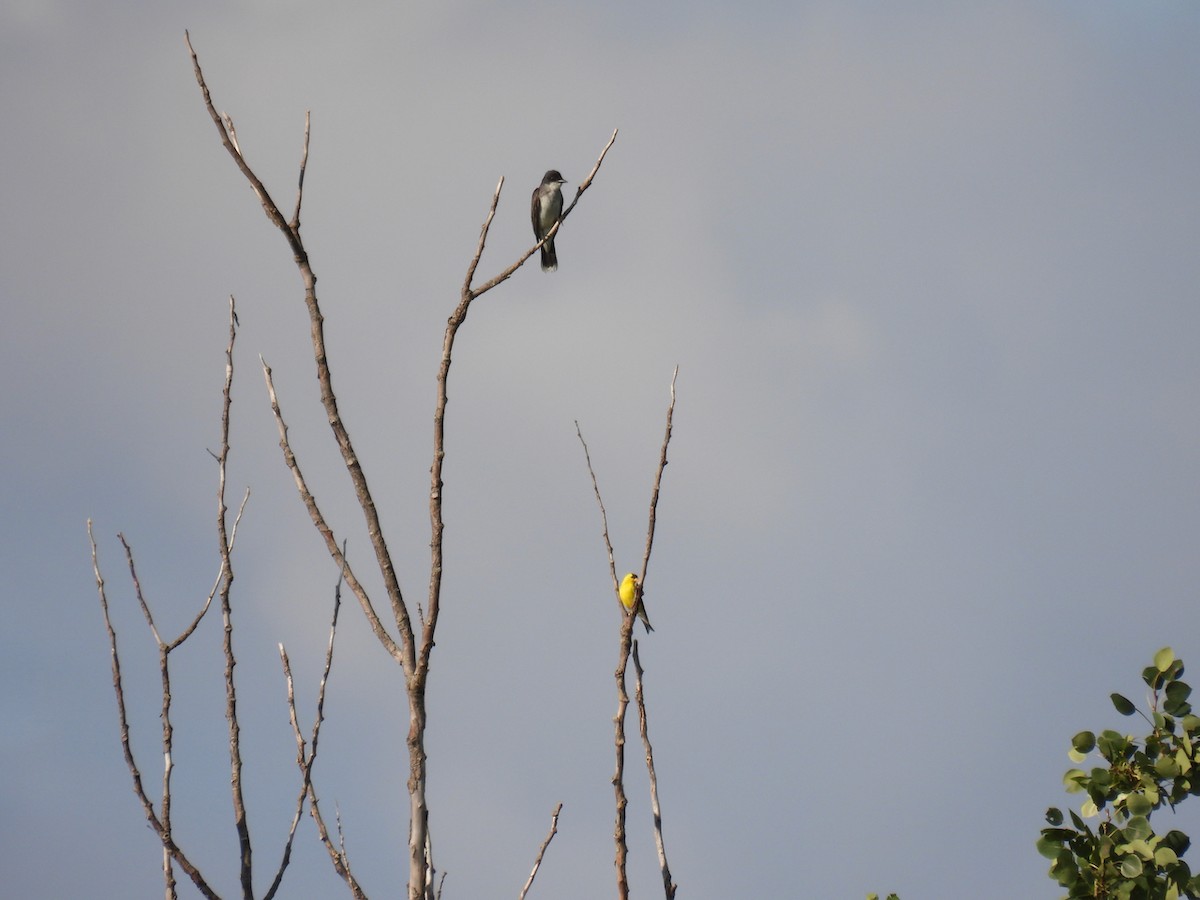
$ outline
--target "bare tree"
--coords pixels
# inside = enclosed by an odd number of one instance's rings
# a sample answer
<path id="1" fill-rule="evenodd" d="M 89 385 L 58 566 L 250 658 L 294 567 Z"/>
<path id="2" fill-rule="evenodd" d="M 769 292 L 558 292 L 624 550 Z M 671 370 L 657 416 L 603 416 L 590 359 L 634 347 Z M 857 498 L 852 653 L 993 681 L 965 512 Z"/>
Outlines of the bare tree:
<path id="1" fill-rule="evenodd" d="M 304 300 L 310 319 L 312 345 L 321 400 L 364 519 L 398 636 L 394 638 L 381 619 L 362 581 L 358 578 L 307 483 L 289 443 L 286 425 L 267 364 L 262 364 L 285 461 L 313 523 L 363 611 L 372 630 L 382 647 L 403 668 L 409 713 L 408 749 L 409 761 L 409 900 L 434 897 L 434 871 L 426 785 L 426 689 L 440 608 L 443 567 L 443 464 L 445 453 L 444 425 L 448 400 L 447 387 L 455 339 L 474 301 L 509 278 L 548 241 L 552 240 L 591 183 L 618 134 L 614 131 L 588 176 L 578 186 L 574 199 L 544 236 L 513 263 L 480 285 L 473 285 L 503 186 L 503 178 L 498 183 L 460 290 L 459 302 L 447 322 L 438 374 L 434 421 L 434 444 L 430 486 L 431 560 L 426 605 L 414 615 L 405 602 L 368 482 L 339 409 L 325 346 L 324 324 L 317 293 L 317 281 L 301 233 L 300 219 L 310 131 L 307 116 L 295 207 L 290 219 L 286 218 L 244 156 L 230 117 L 217 111 L 189 36 L 187 43 L 204 102 L 224 146 L 258 198 L 270 222 L 282 233 L 297 265 L 304 289 Z"/>
<path id="2" fill-rule="evenodd" d="M 454 345 L 474 301 L 506 281 L 547 242 L 553 239 L 594 179 L 618 133 L 614 131 L 591 170 L 553 226 L 518 259 L 481 284 L 474 283 L 505 181 L 497 183 L 444 336 L 436 383 L 429 504 L 431 559 L 426 599 L 413 610 L 403 595 L 368 482 L 339 408 L 326 348 L 315 274 L 301 234 L 301 216 L 312 119 L 306 114 L 295 205 L 287 218 L 245 158 L 230 115 L 217 111 L 189 35 L 185 39 L 206 109 L 225 148 L 259 200 L 269 221 L 281 232 L 298 268 L 311 328 L 312 349 L 320 398 L 362 515 L 390 609 L 390 623 L 384 622 L 310 487 L 290 443 L 287 426 L 270 367 L 259 357 L 285 466 L 291 472 L 300 498 L 338 570 L 325 664 L 317 690 L 315 719 L 307 737 L 300 727 L 290 660 L 284 646 L 279 646 L 300 783 L 281 857 L 264 897 L 276 897 L 290 861 L 298 825 L 306 803 L 334 869 L 356 899 L 367 896 L 352 872 L 338 816 L 334 834 L 326 824 L 313 778 L 327 683 L 330 675 L 343 583 L 350 589 L 383 650 L 402 668 L 408 706 L 409 900 L 434 900 L 438 896 L 426 788 L 426 692 L 440 608 L 443 569 L 445 422 Z M 231 524 L 225 500 L 237 312 L 231 296 L 229 338 L 218 454 L 218 531 L 220 570 L 211 592 L 186 629 L 171 642 L 161 639 L 138 580 L 132 547 L 121 537 L 138 602 L 158 649 L 162 691 L 162 745 L 165 762 L 160 806 L 156 811 L 131 748 L 116 635 L 89 520 L 94 572 L 109 637 L 123 751 L 139 801 L 162 845 L 166 897 L 176 897 L 175 867 L 181 869 L 206 898 L 218 895 L 175 841 L 171 829 L 172 724 L 169 655 L 194 633 L 219 595 L 221 612 L 232 809 L 239 843 L 239 880 L 243 897 L 253 898 L 253 849 L 245 805 L 233 642 L 232 551 L 249 490 Z M 650 781 L 656 843 L 667 900 L 676 893 L 666 858 L 644 692 L 643 671 L 633 631 L 637 602 L 621 622 L 617 671 L 618 713 L 615 722 L 616 873 L 618 897 L 627 898 L 624 771 L 625 715 L 629 701 L 625 677 L 631 655 L 634 661 L 640 729 Z M 671 433 L 677 371 L 671 381 L 671 401 L 651 499 L 640 581 L 645 583 L 654 537 L 657 506 Z M 604 525 L 603 530 L 615 592 L 620 595 L 604 506 L 582 433 L 576 423 Z M 520 896 L 528 894 L 559 824 L 560 803 Z"/>

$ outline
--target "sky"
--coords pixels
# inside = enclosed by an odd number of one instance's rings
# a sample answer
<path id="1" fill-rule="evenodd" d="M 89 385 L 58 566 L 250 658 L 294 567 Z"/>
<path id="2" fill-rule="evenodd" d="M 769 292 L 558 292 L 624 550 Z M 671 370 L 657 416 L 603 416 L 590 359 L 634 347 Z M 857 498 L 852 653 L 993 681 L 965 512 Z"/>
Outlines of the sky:
<path id="1" fill-rule="evenodd" d="M 110 3 L 11 0 L 0 8 L 0 218 L 2 534 L 0 866 L 10 896 L 120 898 L 162 895 L 161 852 L 137 805 L 121 753 L 107 647 L 86 531 L 91 518 L 118 637 L 135 754 L 152 795 L 161 781 L 158 664 L 116 536 L 125 534 L 160 631 L 177 635 L 197 612 L 218 573 L 215 463 L 231 294 L 238 309 L 229 504 L 251 491 L 236 541 L 233 598 L 246 788 L 260 894 L 278 863 L 298 781 L 276 644 L 289 649 L 302 721 L 311 722 L 337 576 L 283 466 L 257 357 L 269 363 L 302 467 L 373 596 L 386 607 L 353 495 L 319 405 L 300 281 L 288 249 L 222 147 L 203 106 L 183 39 L 188 29 L 218 107 L 232 116 L 247 158 L 284 209 L 293 206 L 306 110 L 313 116 L 302 230 L 317 275 L 334 382 L 410 604 L 426 592 L 434 387 L 444 331 L 498 181 L 504 188 L 476 280 L 490 278 L 532 245 L 527 198 L 547 168 L 563 172 L 569 199 L 617 128 L 605 165 L 558 235 L 559 272 L 529 266 L 476 302 L 455 348 L 446 431 L 444 595 L 427 701 L 431 831 L 445 899 L 517 896 L 559 802 L 564 810 L 530 897 L 613 897 L 613 678 L 620 621 L 578 423 L 603 493 L 619 573 L 640 568 L 651 489 L 676 365 L 674 428 L 645 591 L 655 633 L 640 639 L 667 854 L 681 897 L 1058 897 L 1034 846 L 1046 807 L 1078 803 L 1061 790 L 1071 735 L 1083 729 L 1137 729 L 1108 703 L 1113 690 L 1144 702 L 1139 673 L 1161 645 L 1196 661 L 1200 562 L 1200 303 L 1200 6 L 1193 2 L 656 4 Z M 343 608 L 315 782 L 369 896 L 399 896 L 406 872 L 406 710 L 401 677 L 350 603 Z M 173 659 L 175 836 L 222 896 L 238 892 L 217 616 L 211 614 Z M 632 894 L 660 891 L 641 751 L 631 743 L 626 766 Z M 305 899 L 345 895 L 305 818 L 282 896 Z M 1160 826 L 1200 830 L 1188 806 Z"/>

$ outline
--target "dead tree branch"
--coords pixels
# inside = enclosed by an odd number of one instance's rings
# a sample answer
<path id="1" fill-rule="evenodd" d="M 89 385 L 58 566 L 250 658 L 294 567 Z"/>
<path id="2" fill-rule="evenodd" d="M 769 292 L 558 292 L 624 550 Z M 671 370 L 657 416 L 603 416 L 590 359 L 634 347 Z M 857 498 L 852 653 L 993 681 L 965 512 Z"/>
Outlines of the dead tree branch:
<path id="1" fill-rule="evenodd" d="M 310 812 L 318 827 L 319 836 L 329 855 L 336 872 L 341 876 L 356 899 L 365 900 L 365 894 L 351 872 L 349 861 L 343 843 L 339 849 L 333 845 L 320 812 L 318 799 L 312 781 L 312 772 L 318 751 L 320 730 L 324 719 L 325 694 L 332 665 L 335 636 L 341 603 L 341 586 L 346 574 L 343 570 L 335 587 L 334 605 L 323 671 L 318 687 L 315 717 L 307 745 L 300 728 L 295 700 L 294 685 L 289 658 L 282 643 L 278 647 L 286 683 L 289 716 L 297 746 L 297 762 L 302 781 L 281 864 L 272 885 L 265 896 L 265 900 L 272 900 L 278 889 L 290 856 L 296 830 L 302 814 L 306 797 L 310 802 Z M 341 549 L 344 557 L 345 545 Z"/>
<path id="2" fill-rule="evenodd" d="M 232 630 L 230 592 L 233 576 L 231 557 L 239 524 L 249 497 L 247 489 L 231 526 L 225 501 L 226 474 L 229 451 L 229 424 L 233 371 L 233 350 L 236 339 L 237 316 L 234 298 L 230 296 L 230 336 L 226 351 L 227 363 L 223 394 L 221 448 L 219 454 L 213 454 L 218 462 L 218 530 L 221 565 L 217 580 L 198 613 L 180 635 L 170 642 L 162 640 L 138 577 L 132 549 L 123 534 L 117 536 L 123 545 L 138 603 L 157 647 L 161 685 L 161 736 L 164 764 L 160 813 L 156 814 L 143 785 L 140 770 L 132 754 L 115 631 L 111 621 L 90 520 L 87 526 L 92 547 L 93 564 L 112 655 L 114 689 L 117 699 L 123 752 L 133 780 L 134 790 L 163 847 L 163 868 L 167 898 L 176 897 L 176 885 L 173 868 L 177 863 L 205 897 L 217 897 L 201 874 L 174 842 L 171 821 L 172 808 L 173 738 L 170 654 L 193 635 L 219 590 L 225 628 L 224 648 L 227 702 L 226 711 L 230 732 L 231 776 L 235 821 L 241 848 L 240 878 L 245 896 L 252 897 L 250 861 L 251 848 L 241 789 L 241 766 L 233 672 Z"/>
<path id="3" fill-rule="evenodd" d="M 438 374 L 434 424 L 434 449 L 430 488 L 431 558 L 427 614 L 417 619 L 421 629 L 420 642 L 405 602 L 367 480 L 340 412 L 326 353 L 323 319 L 316 290 L 317 281 L 299 229 L 311 120 L 307 115 L 296 205 L 291 221 L 287 220 L 245 158 L 230 117 L 217 111 L 194 49 L 185 33 L 194 71 L 207 110 L 226 149 L 262 205 L 269 221 L 282 233 L 292 253 L 302 280 L 321 400 L 359 504 L 399 634 L 399 642 L 392 639 L 376 615 L 361 583 L 352 575 L 336 539 L 306 485 L 286 439 L 286 432 L 265 362 L 264 369 L 285 457 L 313 523 L 355 594 L 380 644 L 401 664 L 406 680 L 410 725 L 408 736 L 410 816 L 409 843 L 409 900 L 432 900 L 434 879 L 426 797 L 426 756 L 424 742 L 427 715 L 425 703 L 426 685 L 440 607 L 443 555 L 443 503 L 444 423 L 448 398 L 447 385 L 455 337 L 466 319 L 472 301 L 510 277 L 538 248 L 555 234 L 590 184 L 617 135 L 613 134 L 590 173 L 577 190 L 575 198 L 546 237 L 513 264 L 477 289 L 471 287 L 498 204 L 503 180 L 497 186 L 461 291 L 459 303 L 447 322 Z"/>
<path id="4" fill-rule="evenodd" d="M 626 684 L 626 675 L 631 648 L 636 660 L 637 644 L 632 637 L 638 606 L 636 602 L 626 611 L 620 601 L 619 586 L 607 521 L 607 515 L 586 443 L 576 421 L 577 434 L 583 447 L 588 470 L 601 514 L 603 537 L 608 555 L 613 586 L 619 608 L 625 611 L 619 634 L 619 659 L 614 675 L 617 687 L 618 705 L 614 721 L 615 768 L 613 780 L 616 815 L 614 828 L 615 864 L 618 897 L 624 900 L 628 897 L 626 816 L 627 798 L 624 788 L 624 757 L 625 735 L 624 722 L 629 700 Z M 666 429 L 653 485 L 648 519 L 647 540 L 643 558 L 641 580 L 644 585 L 653 544 L 656 521 L 656 512 L 672 429 L 673 412 L 676 398 L 675 385 L 679 366 L 674 370 L 670 386 L 670 401 L 666 418 Z M 661 836 L 661 818 L 657 797 L 657 786 L 646 730 L 646 716 L 640 677 L 640 662 L 634 662 L 639 675 L 637 691 L 640 717 L 652 787 L 652 804 L 660 862 L 669 899 L 674 893 Z"/>
<path id="5" fill-rule="evenodd" d="M 553 813 L 551 826 L 549 832 L 540 847 L 530 874 L 519 895 L 519 900 L 524 900 L 533 882 L 540 867 L 545 852 L 556 833 L 558 820 L 562 807 L 560 802 Z"/>
<path id="6" fill-rule="evenodd" d="M 298 214 L 291 223 L 285 218 L 261 181 L 246 161 L 228 120 L 216 110 L 196 54 L 185 31 L 195 76 L 202 92 L 205 105 L 226 149 L 260 201 L 270 222 L 280 230 L 293 254 L 304 287 L 305 303 L 310 317 L 311 335 L 321 400 L 363 513 L 369 538 L 376 556 L 396 621 L 402 636 L 399 647 L 380 630 L 376 630 L 377 616 L 367 615 L 376 636 L 389 651 L 398 650 L 406 675 L 411 676 L 414 667 L 411 625 L 367 480 L 339 411 L 325 349 L 324 318 L 320 310 L 316 290 L 317 280 L 301 237 Z M 329 552 L 342 569 L 338 545 L 330 530 L 314 518 L 314 524 L 325 540 Z M 369 606 L 366 595 L 355 590 L 356 595 L 367 614 Z M 306 167 L 308 144 L 307 127 L 301 171 Z M 301 205 L 304 179 L 300 177 L 297 207 Z"/>
<path id="7" fill-rule="evenodd" d="M 237 699 L 234 671 L 236 664 L 232 641 L 233 637 L 231 590 L 234 578 L 231 556 L 232 544 L 227 521 L 228 510 L 225 501 L 226 473 L 229 450 L 231 398 L 234 369 L 234 347 L 237 332 L 236 301 L 230 296 L 230 334 L 226 352 L 226 376 L 223 393 L 221 424 L 222 436 L 219 461 L 217 526 L 222 574 L 220 592 L 223 628 L 223 650 L 225 661 L 226 715 L 229 731 L 229 745 L 232 801 L 240 852 L 239 876 L 244 898 L 253 900 L 252 865 L 252 847 L 242 788 L 242 763 L 240 745 L 240 728 L 237 713 Z"/>
<path id="8" fill-rule="evenodd" d="M 635 686 L 635 696 L 639 714 L 639 728 L 645 754 L 645 759 L 648 773 L 655 839 L 663 882 L 666 900 L 674 898 L 677 887 L 672 880 L 666 856 L 665 845 L 662 832 L 662 819 L 658 793 L 657 777 L 654 765 L 653 751 L 648 732 L 648 718 L 644 698 L 643 676 L 644 671 L 641 665 L 637 642 L 634 642 L 632 653 L 636 677 Z"/>
<path id="9" fill-rule="evenodd" d="M 318 531 L 324 537 L 327 546 L 333 546 L 333 557 L 347 583 L 358 600 L 371 629 L 392 658 L 399 662 L 403 661 L 403 653 L 379 618 L 363 584 L 358 579 L 308 486 L 305 478 L 289 442 L 288 427 L 282 413 L 274 385 L 272 370 L 260 356 L 260 360 L 268 393 L 271 410 L 276 422 L 285 464 L 293 476 L 299 495 Z"/>

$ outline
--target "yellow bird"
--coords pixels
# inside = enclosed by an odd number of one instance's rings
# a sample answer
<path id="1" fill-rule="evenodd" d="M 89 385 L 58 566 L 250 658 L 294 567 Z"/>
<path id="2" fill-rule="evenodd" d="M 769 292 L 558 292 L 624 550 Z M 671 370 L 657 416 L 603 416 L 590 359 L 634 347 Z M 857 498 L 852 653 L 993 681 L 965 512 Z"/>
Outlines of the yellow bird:
<path id="1" fill-rule="evenodd" d="M 637 613 L 647 633 L 654 630 L 650 624 L 644 604 L 640 580 L 636 574 L 631 572 L 625 575 L 619 586 L 619 594 L 621 602 L 626 609 Z"/>

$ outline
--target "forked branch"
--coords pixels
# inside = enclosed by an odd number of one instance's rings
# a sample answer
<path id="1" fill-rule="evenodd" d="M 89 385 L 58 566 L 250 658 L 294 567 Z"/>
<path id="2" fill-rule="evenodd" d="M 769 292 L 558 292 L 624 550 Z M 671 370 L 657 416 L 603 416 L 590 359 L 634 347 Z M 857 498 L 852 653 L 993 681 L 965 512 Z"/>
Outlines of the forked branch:
<path id="1" fill-rule="evenodd" d="M 615 767 L 613 779 L 616 813 L 614 831 L 617 895 L 622 900 L 628 897 L 626 816 L 627 798 L 624 788 L 624 747 L 626 742 L 624 723 L 629 700 L 626 684 L 626 675 L 631 649 L 636 661 L 637 643 L 632 637 L 637 608 L 636 602 L 622 618 L 619 636 L 619 661 L 614 673 L 619 704 L 614 719 Z M 657 784 L 648 737 L 648 721 L 642 691 L 640 662 L 634 661 L 638 673 L 637 694 L 641 726 L 651 784 L 651 803 L 655 824 L 656 842 L 668 900 L 675 895 L 661 834 L 661 816 L 657 795 Z M 643 558 L 641 582 L 645 582 L 655 532 L 656 512 L 672 429 L 676 379 L 678 374 L 678 365 L 673 372 L 670 388 L 670 403 L 667 411 L 665 432 L 653 485 L 647 529 L 647 540 Z M 614 592 L 619 608 L 625 609 L 620 600 L 619 586 L 605 508 L 586 443 L 576 422 L 577 433 L 584 450 L 587 466 L 601 515 L 603 537 L 608 555 Z"/>
<path id="2" fill-rule="evenodd" d="M 365 519 L 368 536 L 375 554 L 401 638 L 398 645 L 388 637 L 370 607 L 370 602 L 361 585 L 348 581 L 382 645 L 395 657 L 397 649 L 406 675 L 411 677 L 415 664 L 415 644 L 408 613 L 366 477 L 340 413 L 326 354 L 324 335 L 324 318 L 320 310 L 316 289 L 317 278 L 312 268 L 300 231 L 299 211 L 301 207 L 310 133 L 307 114 L 296 210 L 291 221 L 286 219 L 262 182 L 247 162 L 232 127 L 231 119 L 217 111 L 195 52 L 185 31 L 194 71 L 207 110 L 226 149 L 258 198 L 270 222 L 282 233 L 292 252 L 303 284 L 321 400 Z M 314 516 L 313 521 L 340 570 L 343 564 L 337 542 L 331 531 Z M 306 502 L 311 516 L 314 508 Z"/>
<path id="3" fill-rule="evenodd" d="M 247 489 L 231 526 L 225 501 L 226 471 L 229 452 L 229 419 L 233 373 L 233 349 L 236 338 L 237 319 L 235 301 L 230 297 L 230 336 L 226 351 L 227 363 L 223 400 L 220 453 L 213 454 L 218 463 L 218 529 L 221 564 L 216 581 L 197 614 L 179 635 L 169 642 L 162 639 L 138 577 L 132 549 L 123 535 L 118 535 L 124 549 L 137 601 L 157 648 L 161 685 L 162 752 L 164 763 L 160 812 L 156 813 L 143 784 L 141 772 L 132 752 L 115 629 L 112 623 L 90 519 L 87 528 L 92 550 L 93 567 L 112 655 L 113 686 L 117 701 L 123 754 L 131 774 L 135 793 L 163 848 L 163 869 L 167 898 L 176 897 L 175 864 L 181 868 L 205 897 L 217 896 L 200 873 L 174 841 L 171 816 L 172 812 L 173 738 L 170 654 L 192 636 L 220 590 L 225 629 L 224 645 L 227 700 L 226 713 L 230 730 L 231 776 L 236 826 L 242 851 L 239 872 L 245 896 L 251 896 L 250 843 L 241 790 L 241 770 L 236 702 L 232 678 L 234 663 L 231 639 L 232 633 L 230 591 L 233 575 L 231 560 L 237 532 L 249 495 Z"/>
<path id="4" fill-rule="evenodd" d="M 344 844 L 334 845 L 323 819 L 312 777 L 312 772 L 318 752 L 320 731 L 324 718 L 325 695 L 333 660 L 334 643 L 341 602 L 341 585 L 345 575 L 344 569 L 335 587 L 333 611 L 323 671 L 318 687 L 315 718 L 312 726 L 310 739 L 307 743 L 301 731 L 296 708 L 293 677 L 288 656 L 283 645 L 278 645 L 286 682 L 289 716 L 297 746 L 297 763 L 302 781 L 281 864 L 275 879 L 264 900 L 271 900 L 278 888 L 290 855 L 295 833 L 307 798 L 310 803 L 310 812 L 317 826 L 320 839 L 325 847 L 336 872 L 345 881 L 353 896 L 359 900 L 365 900 L 365 894 L 352 873 Z M 340 549 L 345 557 L 345 545 Z"/>

